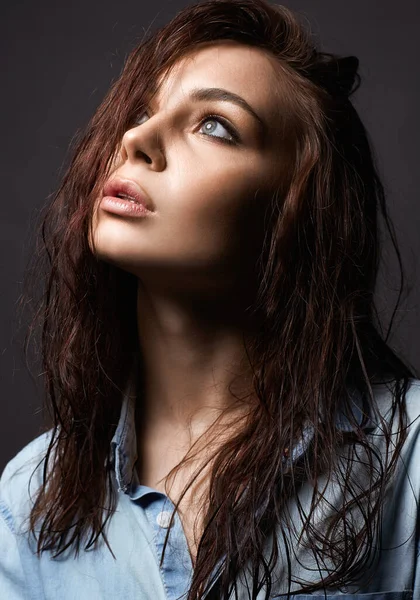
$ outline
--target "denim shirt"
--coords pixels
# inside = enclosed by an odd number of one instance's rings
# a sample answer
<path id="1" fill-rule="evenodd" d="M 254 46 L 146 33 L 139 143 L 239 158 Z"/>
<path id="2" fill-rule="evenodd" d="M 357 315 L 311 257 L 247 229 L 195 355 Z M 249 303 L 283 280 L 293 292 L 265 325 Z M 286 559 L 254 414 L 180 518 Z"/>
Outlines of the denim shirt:
<path id="1" fill-rule="evenodd" d="M 41 434 L 20 450 L 7 464 L 0 478 L 0 600 L 116 600 L 120 598 L 142 600 L 174 600 L 186 596 L 192 577 L 192 563 L 182 525 L 177 514 L 171 525 L 170 518 L 174 506 L 167 495 L 139 483 L 136 469 L 137 449 L 134 414 L 136 401 L 131 379 L 124 394 L 119 421 L 110 446 L 110 455 L 113 466 L 113 479 L 118 499 L 116 512 L 108 522 L 106 532 L 115 560 L 100 536 L 98 548 L 84 551 L 84 543 L 77 557 L 68 549 L 54 560 L 50 551 L 43 552 L 40 558 L 35 555 L 36 541 L 28 532 L 27 520 L 36 490 L 42 481 L 43 457 L 53 430 Z M 384 509 L 382 536 L 383 551 L 373 577 L 366 576 L 353 587 L 339 591 L 333 588 L 308 594 L 299 594 L 299 581 L 317 581 L 319 573 L 303 550 L 292 563 L 293 580 L 292 593 L 295 600 L 320 600 L 324 598 L 342 600 L 420 600 L 419 511 L 417 504 L 420 495 L 420 380 L 411 379 L 406 397 L 409 427 L 408 432 Z M 270 598 L 287 598 L 287 581 L 283 564 L 280 560 L 272 575 L 274 583 Z M 385 384 L 372 386 L 381 411 L 385 416 L 391 405 L 391 395 Z M 244 571 L 238 578 L 237 596 L 239 600 L 249 599 L 250 576 Z M 305 452 L 311 438 L 310 428 L 293 450 L 290 460 L 295 460 Z M 380 428 L 372 429 L 372 421 L 368 424 L 381 452 Z M 300 495 L 303 504 L 310 501 L 310 490 L 304 486 Z M 160 558 L 167 529 L 170 533 L 162 565 Z M 218 599 L 217 581 L 206 598 Z M 349 424 L 343 413 L 337 425 L 348 430 Z M 331 484 L 327 491 L 333 501 L 337 492 Z M 300 515 L 291 504 L 292 517 L 299 523 Z M 361 411 L 356 394 L 353 411 Z M 278 533 L 278 540 L 281 557 L 282 536 Z M 262 589 L 257 600 L 266 598 Z"/>

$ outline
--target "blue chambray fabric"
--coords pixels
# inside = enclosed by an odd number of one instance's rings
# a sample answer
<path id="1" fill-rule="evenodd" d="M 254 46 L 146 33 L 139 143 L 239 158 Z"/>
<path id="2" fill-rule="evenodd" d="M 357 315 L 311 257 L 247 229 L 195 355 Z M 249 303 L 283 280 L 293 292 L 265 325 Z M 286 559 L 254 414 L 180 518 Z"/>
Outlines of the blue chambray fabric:
<path id="1" fill-rule="evenodd" d="M 40 558 L 35 555 L 36 541 L 27 532 L 27 520 L 35 492 L 42 480 L 43 457 L 50 439 L 51 431 L 41 434 L 18 452 L 7 464 L 0 478 L 0 600 L 30 599 L 35 600 L 111 600 L 119 599 L 172 600 L 185 598 L 191 582 L 192 563 L 182 525 L 177 514 L 170 520 L 174 506 L 165 494 L 140 484 L 135 467 L 137 448 L 134 416 L 136 399 L 135 378 L 131 377 L 124 394 L 119 421 L 110 446 L 110 456 L 113 466 L 114 483 L 118 499 L 117 509 L 108 523 L 106 532 L 115 560 L 101 537 L 99 548 L 82 551 L 75 557 L 70 548 L 54 560 L 51 552 L 44 552 Z M 374 576 L 369 578 L 370 573 L 351 590 L 326 590 L 326 594 L 299 594 L 299 582 L 316 580 L 319 573 L 304 554 L 297 556 L 293 564 L 294 586 L 291 591 L 296 600 L 338 599 L 343 600 L 420 600 L 419 518 L 418 501 L 420 497 L 420 380 L 412 379 L 406 398 L 409 420 L 408 434 L 385 507 L 382 536 L 384 549 Z M 274 571 L 271 598 L 287 598 L 287 589 L 283 567 L 280 563 Z M 292 450 L 290 460 L 297 460 L 307 450 L 314 432 L 308 425 L 301 439 Z M 386 416 L 390 408 L 390 393 L 385 385 L 373 387 L 381 414 Z M 238 579 L 237 591 L 239 600 L 249 599 L 250 577 L 245 571 Z M 380 426 L 374 417 L 364 423 L 382 451 Z M 360 397 L 355 393 L 351 408 L 358 421 L 362 423 L 363 412 Z M 348 431 L 352 427 L 344 412 L 338 415 L 337 426 Z M 218 598 L 217 581 L 207 596 L 208 600 Z M 169 528 L 169 538 L 162 564 L 160 560 L 165 536 Z M 303 487 L 301 500 L 304 506 L 311 492 Z M 333 488 L 331 492 L 332 503 L 337 500 Z M 257 600 L 266 597 L 262 589 Z M 298 509 L 294 519 L 299 522 Z M 280 551 L 282 543 L 278 532 Z"/>

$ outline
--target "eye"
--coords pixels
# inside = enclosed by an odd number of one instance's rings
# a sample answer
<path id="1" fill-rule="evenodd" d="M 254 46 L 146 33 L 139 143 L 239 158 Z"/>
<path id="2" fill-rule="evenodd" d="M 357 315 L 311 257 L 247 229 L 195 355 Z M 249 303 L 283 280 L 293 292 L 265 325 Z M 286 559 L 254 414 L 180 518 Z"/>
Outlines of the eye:
<path id="1" fill-rule="evenodd" d="M 139 120 L 141 119 L 135 119 L 134 122 L 135 125 L 139 125 L 142 123 L 139 123 Z M 146 112 L 142 112 L 144 113 L 141 113 L 141 116 L 145 115 L 148 116 Z"/>
<path id="2" fill-rule="evenodd" d="M 240 140 L 239 136 L 234 127 L 223 117 L 219 115 L 211 114 L 205 114 L 203 119 L 201 116 L 200 127 L 201 130 L 204 124 L 212 121 L 219 124 L 229 135 L 229 137 L 224 137 L 220 135 L 213 135 L 213 131 L 217 131 L 217 126 L 216 128 L 206 125 L 204 135 L 216 138 L 223 143 L 232 144 L 237 144 Z M 141 124 L 141 118 L 145 116 L 150 118 L 146 111 L 140 114 L 140 118 L 135 120 L 134 123 L 136 126 Z"/>
<path id="3" fill-rule="evenodd" d="M 239 137 L 235 129 L 229 124 L 227 120 L 222 117 L 218 115 L 214 115 L 210 114 L 205 116 L 205 118 L 201 120 L 200 125 L 200 129 L 202 128 L 204 123 L 208 123 L 212 121 L 221 125 L 223 129 L 228 132 L 230 138 L 226 138 L 219 135 L 211 135 L 217 129 L 211 127 L 205 126 L 205 135 L 211 134 L 210 137 L 214 137 L 219 138 L 221 142 L 229 144 L 237 144 L 239 140 Z"/>

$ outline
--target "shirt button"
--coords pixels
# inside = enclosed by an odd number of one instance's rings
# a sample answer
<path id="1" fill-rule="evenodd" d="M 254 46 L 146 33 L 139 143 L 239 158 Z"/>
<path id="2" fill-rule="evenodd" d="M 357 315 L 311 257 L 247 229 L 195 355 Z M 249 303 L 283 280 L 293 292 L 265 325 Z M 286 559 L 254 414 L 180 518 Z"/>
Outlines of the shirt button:
<path id="1" fill-rule="evenodd" d="M 157 524 L 161 527 L 167 529 L 165 528 L 169 528 L 171 519 L 172 513 L 168 511 L 162 511 L 157 515 L 156 520 Z"/>

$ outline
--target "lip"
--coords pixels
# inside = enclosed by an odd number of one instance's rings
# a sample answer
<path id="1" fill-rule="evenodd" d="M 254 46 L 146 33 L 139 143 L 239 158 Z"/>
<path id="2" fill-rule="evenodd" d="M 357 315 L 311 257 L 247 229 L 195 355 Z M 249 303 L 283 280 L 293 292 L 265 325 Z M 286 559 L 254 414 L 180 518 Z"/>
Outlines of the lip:
<path id="1" fill-rule="evenodd" d="M 105 184 L 103 190 L 103 196 L 110 196 L 119 199 L 117 194 L 122 193 L 132 197 L 141 205 L 150 212 L 153 212 L 153 207 L 151 202 L 147 196 L 136 182 L 125 178 L 116 178 L 114 177 Z"/>

